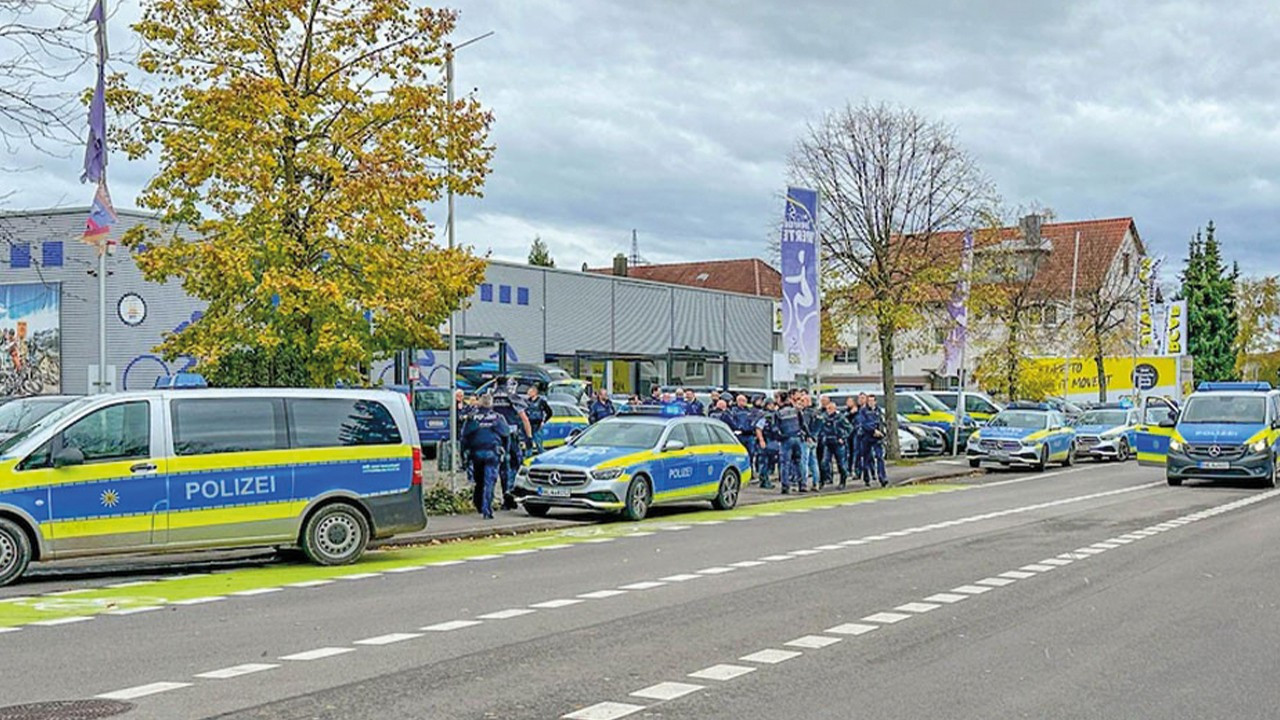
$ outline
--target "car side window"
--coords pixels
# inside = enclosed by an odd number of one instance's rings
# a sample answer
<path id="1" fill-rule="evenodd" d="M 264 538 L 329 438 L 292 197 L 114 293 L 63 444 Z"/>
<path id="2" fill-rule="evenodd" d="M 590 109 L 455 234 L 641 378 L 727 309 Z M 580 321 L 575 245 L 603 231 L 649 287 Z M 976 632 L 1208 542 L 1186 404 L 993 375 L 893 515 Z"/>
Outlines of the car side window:
<path id="1" fill-rule="evenodd" d="M 921 412 L 919 404 L 915 399 L 909 396 L 899 396 L 897 399 L 899 412 L 905 414 L 920 414 Z"/>
<path id="2" fill-rule="evenodd" d="M 668 436 L 667 441 L 677 441 L 682 443 L 687 447 L 694 445 L 686 429 L 687 425 L 682 423 L 672 426 Z"/>
<path id="3" fill-rule="evenodd" d="M 283 400 L 276 398 L 247 396 L 224 398 L 196 398 L 176 400 L 171 403 L 174 448 L 176 455 L 182 456 L 272 450 L 288 448 L 288 439 L 285 427 Z"/>
<path id="4" fill-rule="evenodd" d="M 980 397 L 972 395 L 966 395 L 966 411 L 970 413 L 978 412 L 979 413 L 993 413 L 998 411 L 987 401 Z"/>
<path id="5" fill-rule="evenodd" d="M 685 425 L 686 429 L 695 445 L 714 445 L 716 442 L 711 433 L 711 427 L 708 423 L 697 422 Z"/>
<path id="6" fill-rule="evenodd" d="M 147 458 L 151 456 L 150 437 L 150 409 L 148 401 L 136 401 L 113 405 L 93 411 L 61 432 L 61 444 L 63 448 L 76 448 L 82 452 L 86 463 L 107 462 Z"/>
<path id="7" fill-rule="evenodd" d="M 721 425 L 708 425 L 711 431 L 717 444 L 739 445 L 739 443 L 736 437 L 725 427 Z"/>

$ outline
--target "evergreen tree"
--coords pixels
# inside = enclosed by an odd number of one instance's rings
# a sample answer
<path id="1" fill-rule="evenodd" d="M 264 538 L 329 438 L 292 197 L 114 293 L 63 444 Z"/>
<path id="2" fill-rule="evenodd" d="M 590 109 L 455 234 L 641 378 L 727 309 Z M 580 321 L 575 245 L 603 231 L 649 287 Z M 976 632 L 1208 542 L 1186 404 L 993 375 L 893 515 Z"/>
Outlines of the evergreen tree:
<path id="1" fill-rule="evenodd" d="M 535 266 L 548 267 L 555 268 L 555 262 L 551 255 L 545 242 L 541 240 L 540 236 L 535 236 L 532 242 L 528 258 L 528 264 Z"/>
<path id="2" fill-rule="evenodd" d="M 1239 275 L 1238 265 L 1227 266 L 1222 257 L 1221 246 L 1216 238 L 1214 224 L 1210 220 L 1203 235 L 1198 231 L 1190 243 L 1186 266 L 1182 274 L 1179 298 L 1188 301 L 1188 315 L 1189 350 L 1194 359 L 1194 373 L 1197 380 L 1232 380 L 1236 375 L 1234 348 L 1238 327 L 1235 292 Z"/>

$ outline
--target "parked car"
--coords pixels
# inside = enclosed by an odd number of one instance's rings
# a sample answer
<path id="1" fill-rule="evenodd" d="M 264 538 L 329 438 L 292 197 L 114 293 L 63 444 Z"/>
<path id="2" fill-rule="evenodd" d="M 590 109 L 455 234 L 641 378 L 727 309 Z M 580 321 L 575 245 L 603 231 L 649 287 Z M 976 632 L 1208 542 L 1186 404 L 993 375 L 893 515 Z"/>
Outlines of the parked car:
<path id="1" fill-rule="evenodd" d="M 924 424 L 911 422 L 908 418 L 900 414 L 898 418 L 899 426 L 900 448 L 903 448 L 903 456 L 909 456 L 902 442 L 904 432 L 913 437 L 915 448 L 914 455 L 923 457 L 940 455 L 946 452 L 948 441 L 941 429 Z"/>
<path id="2" fill-rule="evenodd" d="M 80 396 L 62 395 L 45 395 L 18 398 L 0 405 L 0 441 L 6 440 L 25 430 L 50 413 L 78 399 Z"/>
<path id="3" fill-rule="evenodd" d="M 965 411 L 977 424 L 982 425 L 988 421 L 1003 408 L 985 393 L 965 391 Z M 959 400 L 959 393 L 955 391 L 929 391 L 928 394 L 934 397 L 954 412 Z"/>
<path id="4" fill-rule="evenodd" d="M 473 360 L 461 360 L 456 368 L 460 386 L 466 391 L 475 392 L 482 386 L 499 376 L 500 371 L 498 363 L 492 360 Z M 545 369 L 538 365 L 518 363 L 507 363 L 506 368 L 506 376 L 514 376 L 527 385 L 537 382 L 544 390 L 553 379 Z"/>
<path id="5" fill-rule="evenodd" d="M 562 395 L 572 398 L 573 403 L 585 406 L 590 403 L 593 393 L 592 385 L 589 381 L 569 378 L 551 380 L 547 388 L 548 395 Z"/>
<path id="6" fill-rule="evenodd" d="M 413 409 L 421 443 L 425 448 L 450 439 L 451 391 L 447 388 L 415 385 L 411 404 Z M 386 388 L 409 396 L 409 387 L 404 385 L 391 385 Z"/>

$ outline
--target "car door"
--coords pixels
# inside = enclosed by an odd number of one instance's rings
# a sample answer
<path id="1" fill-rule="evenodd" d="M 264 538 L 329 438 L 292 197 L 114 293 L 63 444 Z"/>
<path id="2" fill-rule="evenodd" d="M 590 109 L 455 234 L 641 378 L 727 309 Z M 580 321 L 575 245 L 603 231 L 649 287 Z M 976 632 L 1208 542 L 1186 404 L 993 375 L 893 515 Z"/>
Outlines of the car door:
<path id="1" fill-rule="evenodd" d="M 718 487 L 720 474 L 726 462 L 725 451 L 713 433 L 710 423 L 700 422 L 686 424 L 686 431 L 694 442 L 695 458 L 695 467 L 694 478 L 688 487 L 695 488 L 700 493 L 705 492 L 713 494 Z"/>
<path id="2" fill-rule="evenodd" d="M 692 486 L 696 480 L 697 462 L 697 449 L 687 428 L 688 423 L 681 422 L 670 425 L 666 439 L 663 442 L 654 491 L 656 501 L 679 499 L 682 491 Z M 676 449 L 665 449 L 673 441 L 681 443 L 683 447 Z"/>
<path id="3" fill-rule="evenodd" d="M 166 542 L 168 503 L 167 460 L 164 453 L 162 408 L 158 399 L 137 399 L 101 406 L 71 421 L 65 428 L 20 463 L 16 470 L 34 482 L 49 486 L 50 537 L 55 554 L 78 553 L 103 550 L 148 549 Z"/>
<path id="4" fill-rule="evenodd" d="M 999 410 L 988 401 L 980 396 L 969 394 L 965 394 L 966 413 L 972 417 L 977 424 L 982 425 L 989 421 Z"/>
<path id="5" fill-rule="evenodd" d="M 1149 397 L 1144 400 L 1135 436 L 1134 447 L 1139 465 L 1162 467 L 1165 465 L 1170 440 L 1175 431 L 1174 425 L 1178 414 L 1177 408 L 1165 398 Z"/>

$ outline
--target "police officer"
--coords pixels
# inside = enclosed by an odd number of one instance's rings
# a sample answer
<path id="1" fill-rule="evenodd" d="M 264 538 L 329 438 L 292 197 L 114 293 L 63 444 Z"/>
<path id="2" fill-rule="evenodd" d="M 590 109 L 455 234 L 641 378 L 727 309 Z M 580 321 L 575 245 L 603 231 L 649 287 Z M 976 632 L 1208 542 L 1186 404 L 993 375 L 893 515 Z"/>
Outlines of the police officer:
<path id="1" fill-rule="evenodd" d="M 818 419 L 817 410 L 814 406 L 812 396 L 805 390 L 799 390 L 793 394 L 793 402 L 800 411 L 803 435 L 802 454 L 801 492 L 805 491 L 806 486 L 815 492 L 819 490 L 820 478 L 819 463 L 817 455 L 817 444 L 814 431 Z"/>
<path id="2" fill-rule="evenodd" d="M 792 485 L 796 485 L 799 492 L 806 492 L 803 477 L 803 469 L 805 434 L 801 412 L 802 408 L 796 406 L 799 399 L 798 392 L 784 397 L 774 414 L 776 432 L 779 436 L 781 475 L 782 481 L 781 494 L 789 494 Z"/>
<path id="3" fill-rule="evenodd" d="M 832 469 L 832 461 L 834 460 L 840 475 L 840 488 L 844 489 L 847 483 L 848 465 L 845 449 L 851 429 L 842 411 L 824 395 L 821 399 L 823 410 L 816 419 L 815 436 L 820 467 L 821 485 L 833 484 Z"/>
<path id="4" fill-rule="evenodd" d="M 727 425 L 730 423 L 730 412 L 726 400 L 720 399 L 714 404 L 713 408 L 708 414 L 709 418 L 719 420 Z"/>
<path id="5" fill-rule="evenodd" d="M 738 440 L 747 451 L 751 469 L 755 473 L 757 453 L 757 443 L 755 435 L 755 425 L 760 413 L 754 410 L 748 403 L 745 395 L 738 395 L 735 400 L 735 406 L 728 411 L 726 421 Z"/>
<path id="6" fill-rule="evenodd" d="M 867 404 L 858 412 L 858 425 L 862 432 L 861 449 L 862 456 L 861 463 L 862 478 L 866 486 L 870 486 L 873 475 L 877 477 L 882 487 L 887 485 L 887 474 L 884 459 L 884 441 L 886 426 L 883 415 L 877 407 L 875 397 L 868 395 Z"/>
<path id="7" fill-rule="evenodd" d="M 706 409 L 702 403 L 697 399 L 695 392 L 691 389 L 685 389 L 683 397 L 683 401 L 686 415 L 695 416 L 702 416 L 706 415 Z"/>
<path id="8" fill-rule="evenodd" d="M 492 407 L 506 422 L 511 431 L 506 435 L 505 460 L 501 468 L 503 491 L 503 509 L 511 510 L 516 508 L 513 492 L 516 474 L 521 466 L 523 459 L 521 440 L 532 435 L 532 429 L 527 415 L 525 402 L 518 392 L 518 385 L 515 378 L 508 378 L 502 388 L 492 396 Z"/>
<path id="9" fill-rule="evenodd" d="M 528 389 L 526 403 L 526 414 L 528 418 L 530 427 L 531 451 L 536 450 L 540 455 L 544 450 L 542 436 L 542 429 L 546 422 L 553 416 L 552 409 L 545 399 L 541 397 L 536 383 Z"/>
<path id="10" fill-rule="evenodd" d="M 454 396 L 457 420 L 457 426 L 451 429 L 451 435 L 450 442 L 459 449 L 459 460 L 467 478 L 467 482 L 473 485 L 476 491 L 473 497 L 475 507 L 479 510 L 480 496 L 479 485 L 475 485 L 475 479 L 472 473 L 472 467 L 466 449 L 461 443 L 461 433 L 474 411 L 474 407 L 468 402 L 463 390 L 456 388 Z"/>
<path id="11" fill-rule="evenodd" d="M 764 408 L 757 417 L 754 428 L 757 444 L 757 464 L 760 477 L 760 489 L 772 489 L 773 485 L 770 481 L 771 468 L 777 467 L 779 461 L 781 437 L 777 430 L 776 412 L 778 407 L 775 400 L 770 399 L 764 404 Z"/>
<path id="12" fill-rule="evenodd" d="M 607 390 L 602 388 L 597 392 L 597 396 L 592 402 L 589 408 L 589 423 L 595 423 L 605 418 L 615 415 L 617 412 Z"/>
<path id="13" fill-rule="evenodd" d="M 472 464 L 472 472 L 477 481 L 476 485 L 478 498 L 477 508 L 485 519 L 493 519 L 492 503 L 494 490 L 508 437 L 512 434 L 512 429 L 501 415 L 493 410 L 494 397 L 485 393 L 480 399 L 477 411 L 469 417 L 462 435 L 462 443 Z"/>
<path id="14" fill-rule="evenodd" d="M 856 399 L 850 398 L 847 402 L 846 412 L 848 421 L 852 429 L 849 441 L 849 456 L 853 469 L 853 476 L 859 479 L 862 475 L 862 431 L 858 423 L 858 413 L 865 406 L 867 397 L 866 393 L 859 393 Z"/>
<path id="15" fill-rule="evenodd" d="M 668 391 L 663 391 L 660 397 L 660 403 L 663 415 L 674 416 L 685 415 L 686 407 L 682 400 Z"/>

